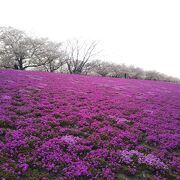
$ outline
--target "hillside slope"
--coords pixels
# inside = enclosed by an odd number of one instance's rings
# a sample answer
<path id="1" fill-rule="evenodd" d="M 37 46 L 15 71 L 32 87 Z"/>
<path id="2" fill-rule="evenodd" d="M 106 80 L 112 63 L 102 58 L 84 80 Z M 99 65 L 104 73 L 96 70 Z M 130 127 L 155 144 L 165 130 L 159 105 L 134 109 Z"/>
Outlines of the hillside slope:
<path id="1" fill-rule="evenodd" d="M 97 178 L 110 179 L 123 179 L 124 177 L 142 179 L 148 178 L 153 179 L 160 177 L 164 177 L 174 179 L 178 178 L 179 166 L 178 148 L 179 144 L 180 96 L 180 85 L 155 81 L 133 80 L 106 78 L 89 76 L 73 75 L 25 71 L 1 70 L 0 73 L 0 176 L 9 179 L 26 178 L 31 179 L 35 178 L 40 179 L 55 179 L 59 177 L 66 179 L 80 178 L 85 179 Z"/>

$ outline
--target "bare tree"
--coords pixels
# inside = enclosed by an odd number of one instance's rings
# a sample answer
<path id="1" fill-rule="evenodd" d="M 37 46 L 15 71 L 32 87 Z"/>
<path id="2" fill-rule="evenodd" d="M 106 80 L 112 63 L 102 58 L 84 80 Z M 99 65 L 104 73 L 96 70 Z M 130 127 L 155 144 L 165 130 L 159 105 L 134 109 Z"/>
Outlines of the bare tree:
<path id="1" fill-rule="evenodd" d="M 86 74 L 84 75 L 90 74 L 94 74 L 94 71 L 97 66 L 97 60 L 92 60 L 94 61 L 91 61 L 85 64 L 85 66 L 84 66 L 82 74 Z"/>
<path id="2" fill-rule="evenodd" d="M 97 45 L 97 41 L 96 43 L 95 41 L 89 44 L 85 42 L 83 42 L 83 43 L 78 40 L 75 39 L 75 40 L 68 41 L 66 45 L 66 55 L 67 53 L 66 61 L 67 67 L 70 74 L 76 73 L 77 74 L 83 73 L 83 71 L 87 68 L 87 64 L 92 60 L 94 60 L 95 56 L 99 53 L 94 51 Z"/>

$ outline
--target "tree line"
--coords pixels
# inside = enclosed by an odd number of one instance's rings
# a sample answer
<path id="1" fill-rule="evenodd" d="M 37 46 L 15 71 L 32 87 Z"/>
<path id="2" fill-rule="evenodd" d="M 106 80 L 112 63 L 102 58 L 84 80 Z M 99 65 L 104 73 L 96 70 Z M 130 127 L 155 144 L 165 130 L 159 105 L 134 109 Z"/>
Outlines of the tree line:
<path id="1" fill-rule="evenodd" d="M 140 79 L 157 80 L 179 82 L 179 79 L 165 75 L 161 73 L 154 71 L 145 71 L 138 67 L 131 66 L 127 66 L 123 64 L 117 64 L 104 61 L 100 60 L 97 60 L 97 56 L 99 53 L 97 50 L 97 42 L 95 41 L 89 43 L 80 41 L 76 39 L 68 41 L 64 43 L 55 42 L 51 41 L 47 38 L 35 38 L 28 35 L 23 31 L 10 27 L 0 27 L 0 68 L 7 69 L 30 70 L 34 70 L 52 72 L 64 72 L 72 74 L 86 74 L 115 77 L 116 78 L 125 78 Z"/>

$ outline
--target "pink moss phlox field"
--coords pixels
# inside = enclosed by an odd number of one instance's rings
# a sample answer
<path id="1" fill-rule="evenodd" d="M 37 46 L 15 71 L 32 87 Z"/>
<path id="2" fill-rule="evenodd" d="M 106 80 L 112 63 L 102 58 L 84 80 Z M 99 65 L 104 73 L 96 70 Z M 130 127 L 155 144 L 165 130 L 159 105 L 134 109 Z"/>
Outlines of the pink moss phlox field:
<path id="1" fill-rule="evenodd" d="M 74 75 L 25 71 L 1 70 L 0 73 L 0 178 L 3 179 L 75 179 L 121 179 L 125 178 L 150 179 L 179 179 L 180 161 L 179 155 L 180 131 L 179 125 L 180 117 L 180 85 L 178 84 L 153 81 L 106 78 L 90 76 Z"/>

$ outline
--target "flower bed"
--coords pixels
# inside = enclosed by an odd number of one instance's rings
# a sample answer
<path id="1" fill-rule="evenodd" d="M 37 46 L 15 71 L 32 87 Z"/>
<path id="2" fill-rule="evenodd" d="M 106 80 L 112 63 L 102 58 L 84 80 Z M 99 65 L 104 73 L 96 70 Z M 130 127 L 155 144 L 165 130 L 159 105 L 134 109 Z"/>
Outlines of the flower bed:
<path id="1" fill-rule="evenodd" d="M 99 179 L 121 179 L 125 178 L 150 179 L 157 179 L 161 178 L 172 179 L 179 179 L 179 145 L 180 139 L 179 135 L 180 105 L 180 84 L 175 84 L 155 81 L 135 80 L 107 78 L 89 76 L 34 72 L 26 71 L 0 70 L 0 177 L 6 179 L 16 179 L 21 178 L 34 179 Z"/>

